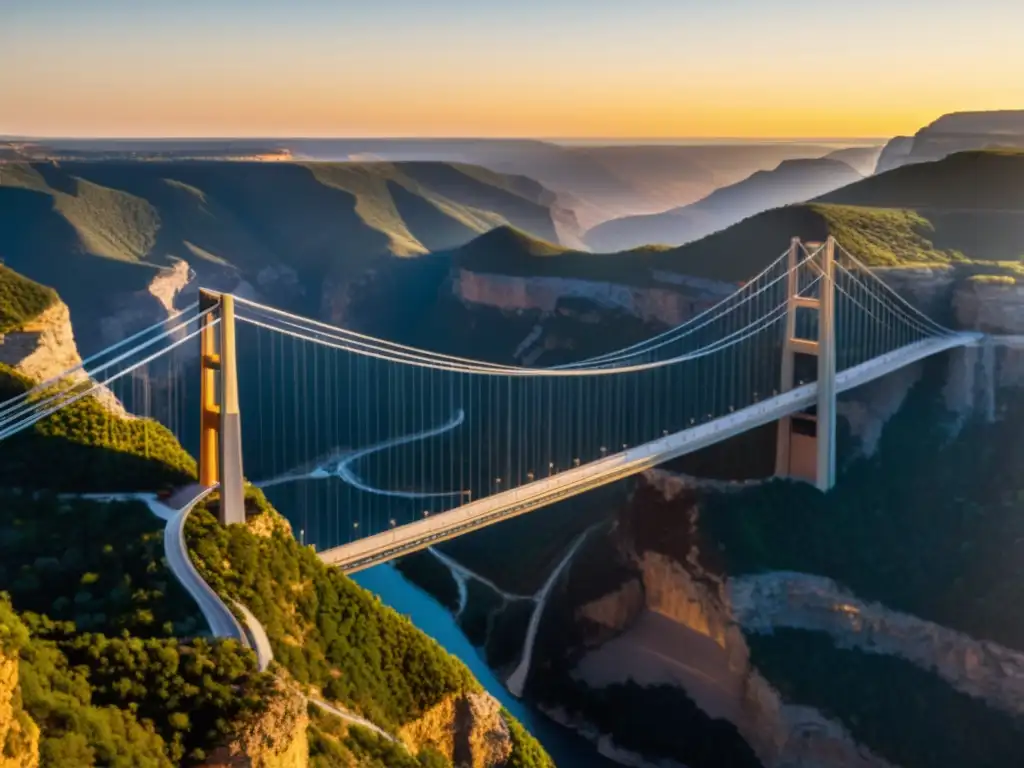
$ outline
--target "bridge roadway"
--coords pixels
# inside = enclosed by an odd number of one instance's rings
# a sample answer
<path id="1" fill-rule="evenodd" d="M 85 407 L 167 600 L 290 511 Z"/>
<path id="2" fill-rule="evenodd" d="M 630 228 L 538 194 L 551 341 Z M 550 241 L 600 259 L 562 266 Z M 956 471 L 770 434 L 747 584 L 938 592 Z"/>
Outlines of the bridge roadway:
<path id="1" fill-rule="evenodd" d="M 706 423 L 655 440 L 567 471 L 471 502 L 451 510 L 343 545 L 320 552 L 321 561 L 352 573 L 431 546 L 441 542 L 630 476 L 805 409 L 816 403 L 817 383 L 811 383 Z M 858 387 L 898 369 L 949 349 L 976 344 L 984 337 L 979 333 L 964 333 L 919 341 L 838 373 L 836 377 L 836 394 Z"/>

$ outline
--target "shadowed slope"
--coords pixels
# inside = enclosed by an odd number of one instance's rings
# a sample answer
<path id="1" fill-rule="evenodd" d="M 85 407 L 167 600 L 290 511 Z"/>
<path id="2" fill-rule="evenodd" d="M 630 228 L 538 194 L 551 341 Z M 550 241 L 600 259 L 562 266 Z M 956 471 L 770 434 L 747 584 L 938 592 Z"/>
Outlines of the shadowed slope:
<path id="1" fill-rule="evenodd" d="M 189 273 L 194 275 L 190 292 L 199 285 L 246 292 L 273 290 L 278 304 L 310 313 L 321 313 L 325 287 L 356 284 L 378 269 L 386 256 L 406 257 L 458 246 L 493 228 L 510 223 L 548 239 L 557 237 L 554 195 L 536 182 L 480 169 L 443 163 L 270 163 L 198 161 L 147 162 L 116 160 L 101 162 L 6 164 L 0 177 L 0 257 L 32 279 L 54 287 L 69 305 L 80 341 L 88 352 L 109 341 L 100 327 L 103 321 L 125 310 L 126 323 L 137 315 L 155 321 L 163 310 L 147 292 L 153 279 L 163 274 L 168 280 L 160 301 L 171 301 Z M 169 272 L 182 259 L 193 269 Z M 559 229 L 572 221 L 559 212 Z"/>
<path id="2" fill-rule="evenodd" d="M 771 208 L 802 201 L 861 179 L 861 175 L 843 162 L 829 159 L 787 160 L 771 171 L 760 171 L 738 183 L 719 189 L 692 205 L 653 215 L 630 217 L 610 221 L 589 231 L 586 236 L 587 245 L 599 250 L 616 250 L 653 242 L 675 244 L 690 242 L 731 225 L 746 217 Z"/>

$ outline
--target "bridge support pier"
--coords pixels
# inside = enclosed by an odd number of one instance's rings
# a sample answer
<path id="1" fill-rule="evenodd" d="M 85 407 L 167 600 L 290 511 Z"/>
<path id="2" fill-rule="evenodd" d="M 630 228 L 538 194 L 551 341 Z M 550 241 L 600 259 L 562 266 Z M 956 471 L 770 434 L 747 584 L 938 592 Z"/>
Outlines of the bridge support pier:
<path id="1" fill-rule="evenodd" d="M 822 492 L 831 489 L 835 484 L 836 412 L 836 369 L 834 315 L 834 268 L 835 240 L 830 236 L 825 244 L 807 243 L 809 249 L 820 249 L 820 256 L 808 264 L 821 278 L 817 297 L 801 295 L 798 267 L 801 245 L 799 238 L 792 239 L 788 257 L 787 304 L 785 339 L 783 343 L 780 391 L 785 392 L 793 389 L 797 353 L 817 357 L 817 377 L 818 387 L 815 414 L 798 414 L 778 421 L 775 476 L 800 478 L 814 483 Z M 797 338 L 797 311 L 800 307 L 815 310 L 817 314 L 817 339 Z"/>
<path id="2" fill-rule="evenodd" d="M 200 290 L 200 312 L 214 308 L 202 321 L 201 340 L 201 428 L 199 470 L 199 482 L 204 488 L 218 485 L 220 494 L 219 520 L 223 525 L 245 522 L 244 487 L 235 339 L 234 306 L 232 295 Z"/>

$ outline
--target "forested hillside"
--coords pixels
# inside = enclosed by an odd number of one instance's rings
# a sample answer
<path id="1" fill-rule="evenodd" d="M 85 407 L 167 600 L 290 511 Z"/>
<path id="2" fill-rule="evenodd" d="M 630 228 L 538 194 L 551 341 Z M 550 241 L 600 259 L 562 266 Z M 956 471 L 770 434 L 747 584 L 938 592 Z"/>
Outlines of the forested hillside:
<path id="1" fill-rule="evenodd" d="M 166 565 L 162 522 L 140 501 L 91 501 L 78 495 L 90 491 L 156 491 L 192 481 L 196 464 L 168 430 L 151 420 L 126 416 L 90 394 L 0 445 L 0 647 L 20 658 L 16 697 L 23 704 L 26 735 L 37 725 L 40 766 L 56 768 L 200 765 L 240 743 L 272 755 L 294 747 L 298 736 L 279 726 L 298 685 L 315 687 L 389 728 L 400 729 L 449 696 L 478 694 L 480 687 L 465 667 L 417 629 L 338 572 L 325 568 L 311 551 L 298 547 L 287 525 L 260 499 L 253 510 L 259 520 L 278 520 L 272 536 L 263 539 L 242 526 L 224 530 L 201 510 L 193 524 L 209 529 L 197 546 L 199 553 L 217 552 L 219 568 L 231 561 L 230 575 L 211 570 L 217 588 L 252 603 L 252 609 L 267 618 L 281 663 L 276 674 L 258 672 L 254 653 L 233 641 L 211 639 L 203 617 Z M 551 763 L 533 739 L 509 719 L 510 766 L 545 766 Z M 379 765 L 380 749 L 345 726 L 342 749 L 360 766 Z M 35 383 L 7 367 L 0 370 L 0 401 L 24 392 Z M 451 765 L 425 742 L 415 765 Z M 328 741 L 314 721 L 310 733 L 310 757 Z M 28 316 L 38 304 L 31 298 L 9 309 L 9 316 Z M 301 585 L 312 579 L 317 592 L 295 602 Z M 4 273 L 19 291 L 30 285 Z M 292 728 L 301 727 L 305 741 L 305 720 L 292 720 Z"/>
<path id="2" fill-rule="evenodd" d="M 216 495 L 190 516 L 186 531 L 187 541 L 202 576 L 219 594 L 247 605 L 264 627 L 273 645 L 275 661 L 306 689 L 363 716 L 422 750 L 436 750 L 451 759 L 453 749 L 450 732 L 424 726 L 458 701 L 484 693 L 464 665 L 413 626 L 411 621 L 384 605 L 342 573 L 323 564 L 311 548 L 300 546 L 287 522 L 268 504 L 261 492 L 251 487 L 247 493 L 248 526 L 221 527 L 216 520 Z M 513 741 L 508 767 L 553 766 L 538 745 L 506 712 L 502 714 Z"/>
<path id="3" fill-rule="evenodd" d="M 55 289 L 70 307 L 79 335 L 92 346 L 99 324 L 181 259 L 189 264 L 198 283 L 235 287 L 241 281 L 258 290 L 273 288 L 275 301 L 317 314 L 325 282 L 345 284 L 373 270 L 384 256 L 410 257 L 462 244 L 498 225 L 511 224 L 549 240 L 574 236 L 573 214 L 559 208 L 552 193 L 533 180 L 453 163 L 348 163 L 112 162 L 6 163 L 0 176 L 0 255 L 8 266 Z"/>

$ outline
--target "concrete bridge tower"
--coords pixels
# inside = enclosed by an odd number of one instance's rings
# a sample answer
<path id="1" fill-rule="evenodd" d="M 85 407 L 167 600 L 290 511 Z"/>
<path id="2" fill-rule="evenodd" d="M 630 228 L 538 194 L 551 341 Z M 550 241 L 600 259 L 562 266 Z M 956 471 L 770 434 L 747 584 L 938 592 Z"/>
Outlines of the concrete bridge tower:
<path id="1" fill-rule="evenodd" d="M 793 477 L 813 482 L 820 490 L 827 491 L 834 486 L 836 473 L 836 369 L 834 314 L 834 274 L 835 240 L 831 235 L 825 243 L 806 243 L 808 253 L 819 252 L 803 267 L 821 276 L 817 297 L 801 295 L 797 265 L 800 261 L 801 243 L 798 238 L 792 239 L 788 258 L 787 317 L 782 353 L 781 393 L 794 388 L 796 356 L 800 354 L 817 357 L 817 401 L 814 414 L 802 413 L 781 419 L 778 424 L 775 475 L 782 477 Z M 817 339 L 797 338 L 797 311 L 801 308 L 817 312 Z"/>
<path id="2" fill-rule="evenodd" d="M 200 312 L 212 309 L 201 321 L 201 435 L 199 465 L 199 482 L 204 487 L 220 486 L 219 522 L 224 525 L 245 522 L 244 487 L 236 357 L 234 307 L 233 296 L 200 290 Z"/>

